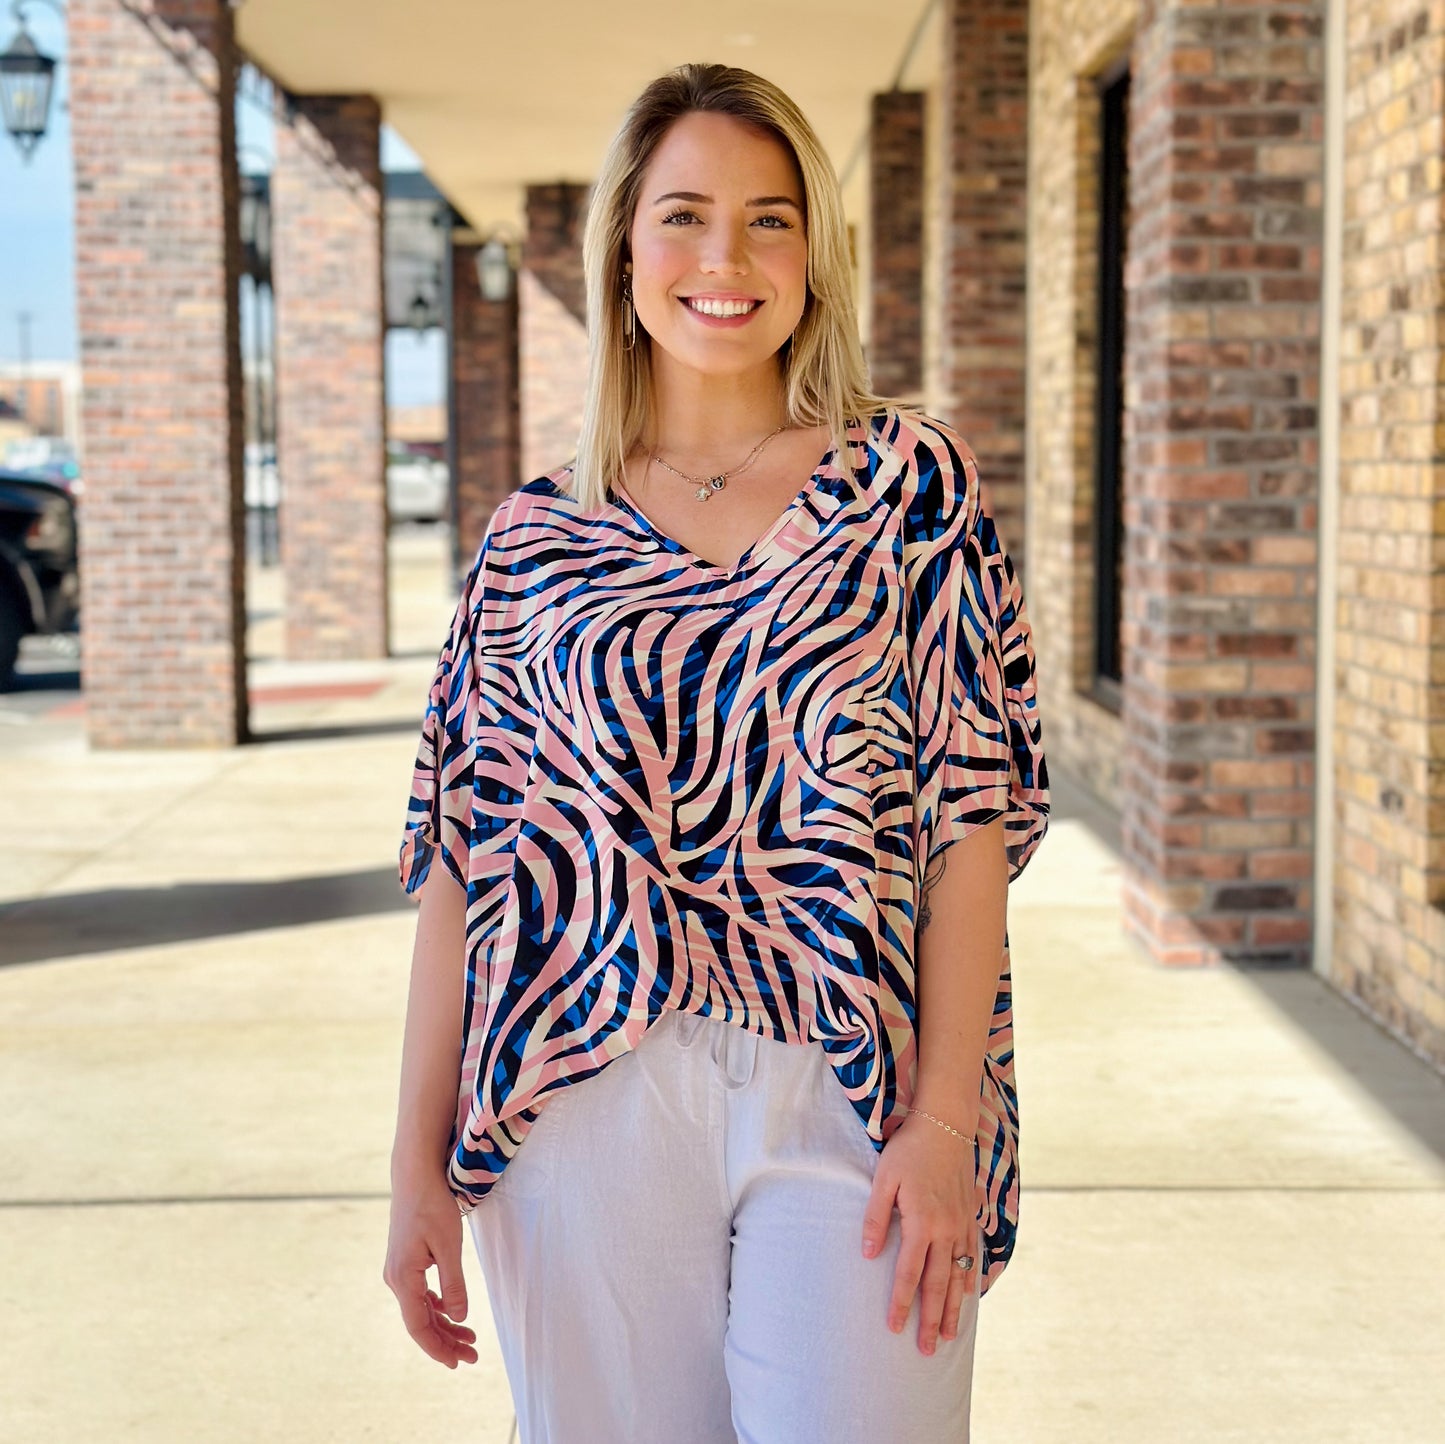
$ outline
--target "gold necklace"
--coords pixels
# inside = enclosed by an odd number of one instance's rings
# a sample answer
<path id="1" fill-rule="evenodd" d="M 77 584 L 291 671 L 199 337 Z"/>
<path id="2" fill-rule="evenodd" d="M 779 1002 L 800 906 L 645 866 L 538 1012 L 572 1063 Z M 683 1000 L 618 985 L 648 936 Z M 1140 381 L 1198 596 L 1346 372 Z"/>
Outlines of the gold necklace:
<path id="1" fill-rule="evenodd" d="M 737 475 L 749 466 L 767 442 L 786 428 L 786 423 L 760 441 L 742 464 L 728 471 L 705 477 L 693 477 L 671 466 L 655 453 L 650 453 L 650 460 L 655 460 L 661 466 L 697 486 L 696 498 L 701 501 L 708 501 L 712 494 L 723 489 L 728 477 Z"/>

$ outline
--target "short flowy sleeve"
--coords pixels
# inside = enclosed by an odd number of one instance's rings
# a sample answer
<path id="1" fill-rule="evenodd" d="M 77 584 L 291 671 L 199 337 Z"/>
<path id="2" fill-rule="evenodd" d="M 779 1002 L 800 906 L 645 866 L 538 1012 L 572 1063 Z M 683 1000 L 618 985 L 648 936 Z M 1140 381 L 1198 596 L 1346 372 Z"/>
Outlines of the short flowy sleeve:
<path id="1" fill-rule="evenodd" d="M 439 846 L 445 867 L 460 886 L 466 888 L 474 773 L 473 728 L 477 705 L 474 622 L 477 584 L 488 546 L 485 540 L 464 584 L 431 682 L 412 779 L 399 858 L 399 877 L 404 893 L 415 893 L 425 881 Z"/>
<path id="2" fill-rule="evenodd" d="M 910 630 L 919 697 L 918 748 L 920 792 L 924 802 L 919 853 L 930 864 L 939 852 L 975 829 L 1003 816 L 1010 883 L 1023 870 L 1047 830 L 1049 811 L 1048 779 L 1037 704 L 1034 644 L 1020 584 L 982 498 L 975 459 L 966 444 L 946 426 L 936 423 L 918 453 L 919 479 L 911 531 L 917 542 L 910 602 Z"/>

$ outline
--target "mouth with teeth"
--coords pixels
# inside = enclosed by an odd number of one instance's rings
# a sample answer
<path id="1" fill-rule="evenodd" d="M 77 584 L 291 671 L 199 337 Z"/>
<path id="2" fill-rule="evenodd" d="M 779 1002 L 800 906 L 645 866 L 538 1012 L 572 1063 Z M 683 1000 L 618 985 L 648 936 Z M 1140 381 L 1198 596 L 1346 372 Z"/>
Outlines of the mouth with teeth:
<path id="1" fill-rule="evenodd" d="M 703 297 L 681 297 L 682 303 L 693 315 L 713 323 L 726 323 L 739 324 L 756 312 L 764 303 L 760 300 L 748 298 L 727 299 Z"/>

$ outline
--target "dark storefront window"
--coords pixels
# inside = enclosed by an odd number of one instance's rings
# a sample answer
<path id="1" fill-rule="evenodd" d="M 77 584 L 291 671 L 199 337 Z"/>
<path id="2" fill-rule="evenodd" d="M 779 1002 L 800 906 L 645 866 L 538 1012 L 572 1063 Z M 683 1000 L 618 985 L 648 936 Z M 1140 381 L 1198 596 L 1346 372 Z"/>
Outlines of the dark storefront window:
<path id="1" fill-rule="evenodd" d="M 1100 699 L 1118 709 L 1122 675 L 1120 633 L 1124 534 L 1123 515 L 1123 456 L 1124 262 L 1128 223 L 1128 177 L 1127 158 L 1129 78 L 1127 59 L 1099 78 L 1099 116 L 1098 345 L 1094 522 L 1095 586 L 1094 620 L 1096 692 Z"/>

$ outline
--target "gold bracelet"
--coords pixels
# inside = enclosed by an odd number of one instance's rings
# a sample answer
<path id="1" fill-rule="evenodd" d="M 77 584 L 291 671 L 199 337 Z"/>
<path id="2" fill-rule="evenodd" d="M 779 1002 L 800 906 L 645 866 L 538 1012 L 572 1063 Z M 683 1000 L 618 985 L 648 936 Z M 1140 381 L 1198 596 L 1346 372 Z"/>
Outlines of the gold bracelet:
<path id="1" fill-rule="evenodd" d="M 961 1139 L 965 1136 L 958 1130 L 935 1116 L 920 1109 L 907 1107 L 906 1112 L 916 1113 L 929 1119 Z"/>

